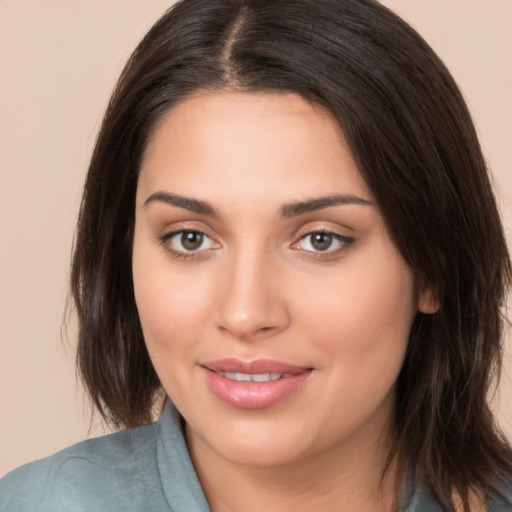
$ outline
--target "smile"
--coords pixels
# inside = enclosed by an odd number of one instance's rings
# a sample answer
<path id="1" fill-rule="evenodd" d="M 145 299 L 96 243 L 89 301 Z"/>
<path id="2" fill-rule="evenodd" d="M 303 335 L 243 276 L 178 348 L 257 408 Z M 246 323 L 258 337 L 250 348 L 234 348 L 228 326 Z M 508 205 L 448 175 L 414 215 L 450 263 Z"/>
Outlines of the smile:
<path id="1" fill-rule="evenodd" d="M 235 359 L 224 359 L 206 363 L 201 365 L 207 386 L 211 393 L 225 404 L 238 409 L 262 409 L 274 406 L 300 389 L 311 375 L 313 371 L 311 367 L 302 367 L 269 360 L 258 360 L 247 362 Z"/>
<path id="2" fill-rule="evenodd" d="M 218 374 L 228 379 L 233 380 L 239 382 L 265 382 L 274 381 L 283 378 L 291 377 L 294 375 L 290 373 L 278 373 L 274 372 L 270 373 L 264 373 L 254 374 L 235 372 L 225 372 L 219 371 Z"/>

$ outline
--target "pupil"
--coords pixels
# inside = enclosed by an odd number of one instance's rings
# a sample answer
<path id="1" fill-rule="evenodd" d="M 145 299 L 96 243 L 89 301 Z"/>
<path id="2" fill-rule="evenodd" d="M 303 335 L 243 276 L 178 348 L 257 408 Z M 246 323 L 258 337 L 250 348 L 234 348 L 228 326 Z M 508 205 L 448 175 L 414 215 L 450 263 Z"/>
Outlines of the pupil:
<path id="1" fill-rule="evenodd" d="M 311 242 L 313 247 L 318 250 L 322 251 L 328 249 L 330 246 L 332 242 L 332 235 L 324 233 L 317 233 L 312 236 L 312 240 Z"/>
<path id="2" fill-rule="evenodd" d="M 188 250 L 194 250 L 198 249 L 201 245 L 203 240 L 203 234 L 196 232 L 184 232 L 181 237 L 181 242 L 183 247 Z"/>

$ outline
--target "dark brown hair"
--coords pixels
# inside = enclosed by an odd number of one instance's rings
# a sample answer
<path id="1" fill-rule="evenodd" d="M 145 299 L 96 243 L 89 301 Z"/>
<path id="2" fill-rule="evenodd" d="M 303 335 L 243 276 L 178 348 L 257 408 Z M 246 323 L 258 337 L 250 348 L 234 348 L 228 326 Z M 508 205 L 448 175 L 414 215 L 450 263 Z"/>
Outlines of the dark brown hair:
<path id="1" fill-rule="evenodd" d="M 511 268 L 500 219 L 476 133 L 462 96 L 448 71 L 424 40 L 402 20 L 374 0 L 184 0 L 175 5 L 156 23 L 136 49 L 122 73 L 107 110 L 89 168 L 78 224 L 72 270 L 72 291 L 79 318 L 78 366 L 94 403 L 107 421 L 130 427 L 151 421 L 151 408 L 162 389 L 146 351 L 134 299 L 131 265 L 135 197 L 140 160 L 156 122 L 175 104 L 197 90 L 283 91 L 297 93 L 329 110 L 342 127 L 361 172 L 378 203 L 392 237 L 402 256 L 438 297 L 441 309 L 434 315 L 416 314 L 408 351 L 397 385 L 394 456 L 413 485 L 425 485 L 442 505 L 453 510 L 452 492 L 459 494 L 467 510 L 472 490 L 488 498 L 496 493 L 501 480 L 512 479 L 510 447 L 496 425 L 488 405 L 488 391 L 502 364 L 502 307 L 510 278 Z"/>

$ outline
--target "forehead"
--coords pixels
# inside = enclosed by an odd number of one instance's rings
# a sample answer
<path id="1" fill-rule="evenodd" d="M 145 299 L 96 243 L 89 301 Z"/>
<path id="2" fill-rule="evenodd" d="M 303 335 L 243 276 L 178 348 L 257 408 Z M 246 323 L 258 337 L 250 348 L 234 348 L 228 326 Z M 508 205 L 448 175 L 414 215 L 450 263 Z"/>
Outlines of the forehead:
<path id="1" fill-rule="evenodd" d="M 352 154 L 337 122 L 324 109 L 308 102 L 296 94 L 220 92 L 193 96 L 174 106 L 158 124 L 148 144 L 142 164 L 139 185 L 139 192 L 151 193 L 158 189 L 171 188 L 173 192 L 188 194 L 195 192 L 221 198 L 225 195 L 234 194 L 242 195 L 249 200 L 259 194 L 275 195 L 279 192 L 300 195 L 312 195 L 330 193 L 351 193 L 371 197 L 368 189 L 358 170 Z"/>

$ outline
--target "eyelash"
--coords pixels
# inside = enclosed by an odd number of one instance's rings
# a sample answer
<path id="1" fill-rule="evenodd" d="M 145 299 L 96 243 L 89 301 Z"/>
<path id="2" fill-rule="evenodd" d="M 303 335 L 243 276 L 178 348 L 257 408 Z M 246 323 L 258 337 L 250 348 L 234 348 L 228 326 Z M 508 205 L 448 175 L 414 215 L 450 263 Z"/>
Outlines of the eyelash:
<path id="1" fill-rule="evenodd" d="M 213 244 L 218 244 L 202 231 L 193 229 L 179 229 L 165 234 L 160 239 L 161 244 L 174 258 L 186 260 L 200 257 L 205 255 L 205 252 L 212 250 L 212 248 L 193 250 L 178 250 L 172 247 L 171 242 L 174 237 L 181 235 L 181 237 L 186 234 L 192 234 L 201 236 L 203 239 L 201 245 L 202 246 L 205 240 L 209 240 Z"/>
<path id="2" fill-rule="evenodd" d="M 316 229 L 303 234 L 298 241 L 292 244 L 292 249 L 308 253 L 308 256 L 319 259 L 328 260 L 334 258 L 354 244 L 354 239 L 326 229 Z M 205 253 L 215 249 L 214 247 L 209 247 L 205 249 L 200 248 L 206 239 L 212 244 L 220 245 L 200 230 L 190 229 L 180 229 L 164 234 L 159 240 L 161 244 L 174 258 L 183 260 L 197 258 L 205 255 Z M 312 235 L 324 235 L 332 237 L 330 245 L 336 241 L 342 245 L 334 250 L 328 248 L 324 250 L 312 250 L 299 248 L 298 245 Z M 202 237 L 201 244 L 197 250 L 177 250 L 172 246 L 171 242 L 174 237 L 180 236 L 182 237 L 186 234 L 198 235 Z"/>
<path id="3" fill-rule="evenodd" d="M 292 246 L 293 249 L 307 252 L 312 257 L 319 259 L 328 260 L 336 257 L 353 245 L 355 241 L 354 239 L 326 229 L 315 229 L 304 234 L 300 237 L 299 241 L 294 243 Z M 298 248 L 299 243 L 314 235 L 326 235 L 333 238 L 332 239 L 331 243 L 335 241 L 339 242 L 341 246 L 333 250 L 329 248 L 325 250 L 307 250 Z"/>

